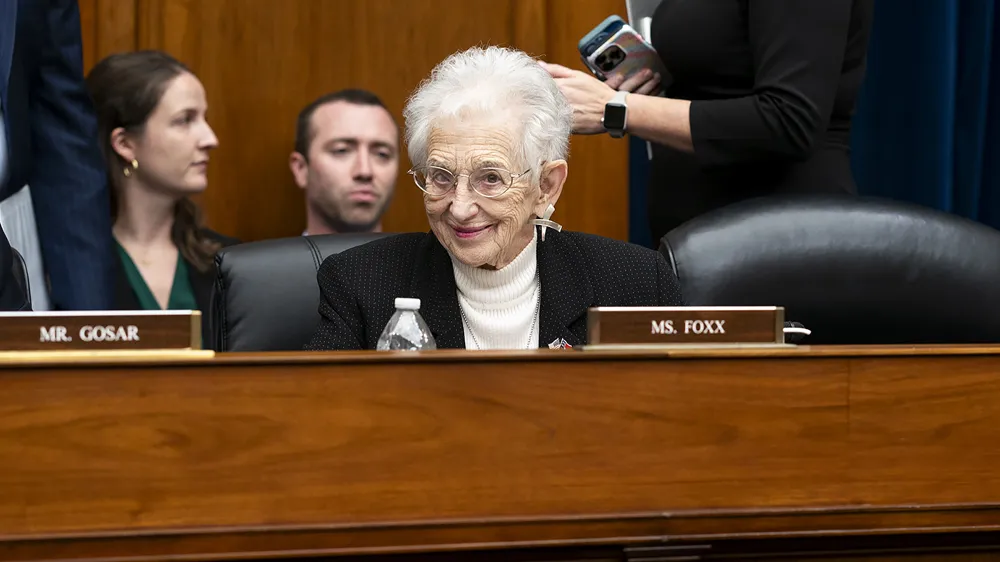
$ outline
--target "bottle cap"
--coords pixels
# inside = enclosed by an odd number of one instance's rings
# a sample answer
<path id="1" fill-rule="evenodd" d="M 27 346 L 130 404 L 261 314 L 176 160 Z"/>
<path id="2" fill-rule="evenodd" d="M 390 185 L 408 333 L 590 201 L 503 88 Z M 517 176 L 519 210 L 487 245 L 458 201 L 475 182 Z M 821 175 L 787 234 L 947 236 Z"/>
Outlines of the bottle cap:
<path id="1" fill-rule="evenodd" d="M 395 308 L 401 310 L 419 310 L 421 303 L 420 299 L 416 298 L 395 298 Z"/>

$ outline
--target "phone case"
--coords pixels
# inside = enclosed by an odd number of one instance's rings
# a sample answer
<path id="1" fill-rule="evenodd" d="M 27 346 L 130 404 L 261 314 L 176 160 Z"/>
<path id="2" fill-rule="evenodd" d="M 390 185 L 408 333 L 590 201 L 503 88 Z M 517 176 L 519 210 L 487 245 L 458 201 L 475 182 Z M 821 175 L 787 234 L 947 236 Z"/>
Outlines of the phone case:
<path id="1" fill-rule="evenodd" d="M 588 45 L 602 34 L 606 37 L 599 43 L 603 44 L 620 29 L 627 24 L 622 18 L 616 15 L 611 15 L 585 35 L 578 43 L 578 51 L 585 56 L 585 51 Z"/>
<path id="2" fill-rule="evenodd" d="M 638 33 L 625 23 L 609 40 L 590 55 L 585 57 L 584 61 L 588 68 L 599 78 L 605 81 L 616 76 L 622 76 L 626 79 L 642 69 L 647 68 L 659 73 L 663 79 L 666 75 L 661 60 L 653 47 L 646 43 Z M 625 59 L 612 69 L 606 72 L 601 70 L 596 62 L 599 56 L 613 46 L 620 48 L 625 54 Z"/>

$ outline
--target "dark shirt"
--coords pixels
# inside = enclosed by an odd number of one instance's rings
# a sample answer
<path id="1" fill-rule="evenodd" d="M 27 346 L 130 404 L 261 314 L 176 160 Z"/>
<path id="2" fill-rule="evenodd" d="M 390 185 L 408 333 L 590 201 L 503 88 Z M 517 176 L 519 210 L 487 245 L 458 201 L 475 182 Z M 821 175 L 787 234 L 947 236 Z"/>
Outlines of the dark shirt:
<path id="1" fill-rule="evenodd" d="M 27 297 L 28 287 L 23 261 L 18 261 L 17 265 L 14 260 L 20 260 L 20 256 L 15 256 L 13 251 L 0 228 L 0 311 L 31 311 L 31 306 Z"/>
<path id="2" fill-rule="evenodd" d="M 778 193 L 855 192 L 849 159 L 850 125 L 857 95 L 863 78 L 873 0 L 662 0 L 654 13 L 651 25 L 652 42 L 670 74 L 666 97 L 692 100 L 690 115 L 694 154 L 686 154 L 654 143 L 648 198 L 650 221 L 654 243 L 672 228 L 707 211 L 751 197 Z"/>
<path id="3" fill-rule="evenodd" d="M 170 310 L 195 310 L 199 308 L 190 277 L 189 270 L 192 266 L 178 253 L 174 277 L 171 285 L 171 289 L 165 309 Z M 158 310 L 162 309 L 132 258 L 121 244 L 116 241 L 116 248 L 123 267 L 127 281 L 137 299 L 139 308 L 143 310 Z"/>
<path id="4" fill-rule="evenodd" d="M 466 348 L 451 257 L 432 233 L 392 235 L 325 258 L 318 273 L 321 321 L 306 350 L 341 350 L 374 349 L 383 330 L 394 312 L 394 300 L 398 297 L 412 297 L 421 299 L 420 313 L 430 328 L 438 348 Z M 589 234 L 548 230 L 545 242 L 539 240 L 536 251 L 538 277 L 540 282 L 539 347 L 563 339 L 573 347 L 587 342 L 587 309 L 596 306 L 683 306 L 678 279 L 662 255 L 649 249 Z"/>
<path id="5" fill-rule="evenodd" d="M 203 271 L 179 257 L 178 272 L 183 272 L 186 277 L 186 283 L 175 278 L 170 301 L 179 309 L 191 304 L 191 296 L 195 305 L 188 308 L 202 311 L 202 348 L 210 348 L 213 343 L 210 310 L 212 293 L 216 275 L 216 269 L 214 265 L 207 270 Z M 123 258 L 120 252 L 116 261 L 117 270 L 115 310 L 145 310 L 159 308 L 144 281 L 127 254 Z M 219 243 L 222 248 L 240 243 L 240 241 L 206 229 L 204 234 Z"/>

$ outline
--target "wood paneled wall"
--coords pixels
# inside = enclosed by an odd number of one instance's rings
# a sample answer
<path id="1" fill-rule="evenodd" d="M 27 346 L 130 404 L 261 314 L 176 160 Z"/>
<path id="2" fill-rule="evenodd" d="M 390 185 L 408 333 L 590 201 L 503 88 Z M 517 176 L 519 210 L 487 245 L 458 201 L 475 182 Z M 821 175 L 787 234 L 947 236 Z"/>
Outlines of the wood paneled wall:
<path id="1" fill-rule="evenodd" d="M 286 161 L 293 145 L 295 116 L 304 105 L 323 93 L 347 87 L 362 87 L 376 92 L 400 120 L 406 97 L 433 66 L 451 53 L 474 45 L 495 44 L 513 46 L 550 61 L 582 69 L 576 47 L 578 39 L 612 12 L 625 16 L 624 0 L 280 0 L 80 0 L 86 70 L 107 54 L 136 49 L 163 49 L 187 63 L 203 81 L 209 95 L 209 119 L 221 142 L 210 167 L 210 188 L 199 198 L 212 228 L 247 241 L 299 234 L 305 222 L 303 197 L 292 181 Z M 628 232 L 627 142 L 602 136 L 572 139 L 569 179 L 555 216 L 567 229 L 591 232 L 625 240 Z M 397 195 L 384 220 L 386 231 L 423 231 L 428 228 L 419 192 L 405 173 L 410 164 L 404 153 L 401 159 Z"/>

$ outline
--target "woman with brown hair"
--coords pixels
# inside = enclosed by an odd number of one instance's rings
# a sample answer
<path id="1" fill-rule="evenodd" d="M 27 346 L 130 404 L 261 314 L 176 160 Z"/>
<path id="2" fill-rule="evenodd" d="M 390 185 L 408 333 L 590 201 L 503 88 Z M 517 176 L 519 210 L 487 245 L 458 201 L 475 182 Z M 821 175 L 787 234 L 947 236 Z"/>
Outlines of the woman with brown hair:
<path id="1" fill-rule="evenodd" d="M 203 227 L 199 209 L 188 197 L 206 189 L 209 153 L 219 142 L 206 120 L 207 102 L 203 85 L 182 63 L 160 51 L 140 51 L 112 55 L 99 62 L 87 76 L 87 86 L 96 108 L 101 145 L 107 162 L 114 236 L 120 263 L 116 301 L 117 308 L 129 310 L 208 310 L 213 280 L 214 256 L 220 248 L 237 242 Z M 203 321 L 203 341 L 209 341 L 207 323 Z"/>

